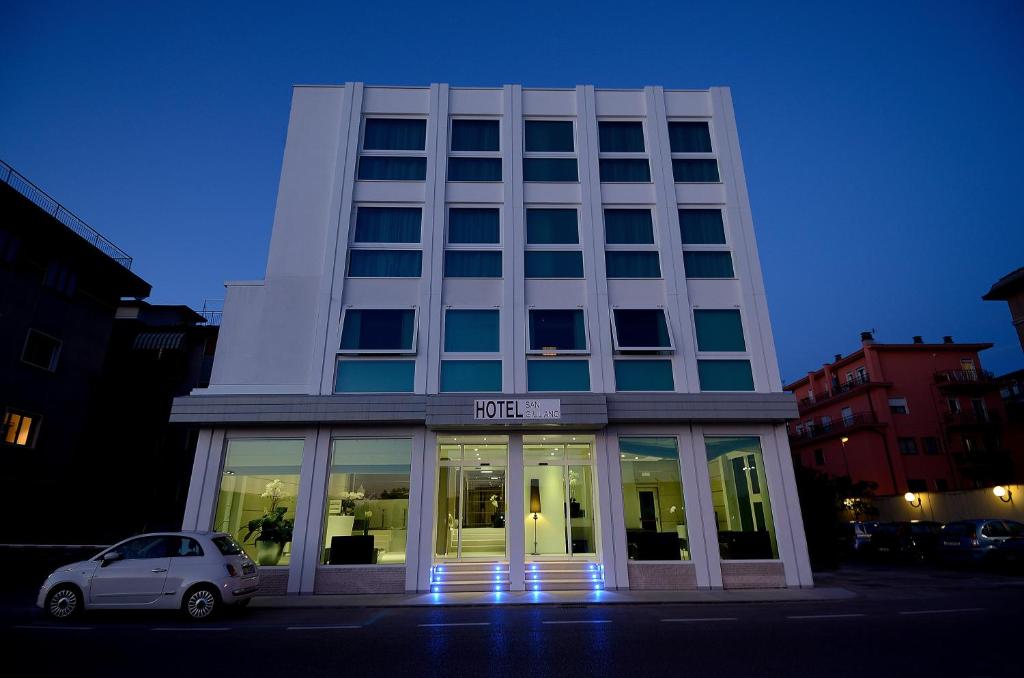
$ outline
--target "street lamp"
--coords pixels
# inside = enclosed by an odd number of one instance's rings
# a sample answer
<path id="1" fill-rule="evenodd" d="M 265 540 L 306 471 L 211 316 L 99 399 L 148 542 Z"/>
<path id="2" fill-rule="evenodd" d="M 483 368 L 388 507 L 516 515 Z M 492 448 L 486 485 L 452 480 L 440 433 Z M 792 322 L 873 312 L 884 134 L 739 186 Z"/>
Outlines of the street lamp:
<path id="1" fill-rule="evenodd" d="M 1002 502 L 1007 503 L 1012 503 L 1012 492 L 1007 488 L 1003 486 L 995 486 L 992 491 L 995 496 L 999 498 Z"/>
<path id="2" fill-rule="evenodd" d="M 913 507 L 920 507 L 922 504 L 921 496 L 912 492 L 907 492 L 904 496 L 905 501 L 906 501 Z"/>
<path id="3" fill-rule="evenodd" d="M 850 477 L 850 473 L 849 465 L 847 456 L 846 451 L 846 445 L 849 441 L 849 437 L 843 436 L 840 440 L 842 447 L 843 459 L 847 477 L 849 476 L 852 483 L 852 477 Z"/>

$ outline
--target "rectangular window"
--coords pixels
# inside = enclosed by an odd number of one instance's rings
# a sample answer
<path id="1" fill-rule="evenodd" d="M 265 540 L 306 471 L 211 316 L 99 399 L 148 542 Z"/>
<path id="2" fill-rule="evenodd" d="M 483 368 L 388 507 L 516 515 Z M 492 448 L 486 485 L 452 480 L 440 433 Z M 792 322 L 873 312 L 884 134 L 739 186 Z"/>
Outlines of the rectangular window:
<path id="1" fill-rule="evenodd" d="M 500 214 L 498 208 L 449 208 L 448 244 L 500 244 Z"/>
<path id="2" fill-rule="evenodd" d="M 698 350 L 715 352 L 722 351 L 746 351 L 740 311 L 731 309 L 714 310 L 696 309 L 693 311 Z"/>
<path id="3" fill-rule="evenodd" d="M 590 391 L 589 360 L 545 360 L 531 360 L 527 362 L 528 390 L 532 392 L 581 392 Z"/>
<path id="4" fill-rule="evenodd" d="M 700 385 L 702 391 L 754 391 L 754 386 L 750 362 L 746 360 L 697 360 Z"/>
<path id="5" fill-rule="evenodd" d="M 486 158 L 450 157 L 448 161 L 448 181 L 475 182 L 502 182 L 502 158 Z"/>
<path id="6" fill-rule="evenodd" d="M 911 437 L 899 437 L 897 440 L 900 453 L 907 455 L 916 455 L 918 452 L 915 439 Z"/>
<path id="7" fill-rule="evenodd" d="M 448 309 L 445 313 L 444 340 L 444 351 L 453 353 L 462 352 L 500 352 L 499 310 L 476 310 Z"/>
<path id="8" fill-rule="evenodd" d="M 531 309 L 529 313 L 529 351 L 552 353 L 571 351 L 587 351 L 587 345 L 583 311 L 578 309 L 567 310 Z"/>
<path id="9" fill-rule="evenodd" d="M 686 278 L 731 278 L 735 276 L 730 252 L 715 252 L 694 251 L 683 253 Z"/>
<path id="10" fill-rule="evenodd" d="M 421 238 L 421 208 L 403 207 L 358 207 L 356 214 L 356 222 L 354 242 L 359 243 L 419 243 Z"/>
<path id="11" fill-rule="evenodd" d="M 613 309 L 613 330 L 614 348 L 618 351 L 657 351 L 672 350 L 673 344 L 663 309 Z"/>
<path id="12" fill-rule="evenodd" d="M 502 253 L 498 251 L 471 251 L 451 250 L 445 252 L 444 267 L 444 276 L 451 278 L 502 278 Z"/>
<path id="13" fill-rule="evenodd" d="M 9 264 L 14 262 L 20 247 L 21 242 L 18 237 L 6 230 L 0 228 L 0 261 Z"/>
<path id="14" fill-rule="evenodd" d="M 890 411 L 895 414 L 908 414 L 909 412 L 906 398 L 900 397 L 889 398 L 888 403 Z"/>
<path id="15" fill-rule="evenodd" d="M 579 244 L 578 227 L 578 213 L 576 209 L 526 209 L 526 244 Z"/>
<path id="16" fill-rule="evenodd" d="M 39 426 L 39 418 L 34 415 L 30 415 L 26 413 L 6 410 L 0 428 L 0 440 L 7 444 L 30 448 L 34 446 Z"/>
<path id="17" fill-rule="evenodd" d="M 936 490 L 940 492 L 948 491 L 949 487 L 948 481 L 945 479 L 935 479 Z"/>
<path id="18" fill-rule="evenodd" d="M 77 274 L 59 260 L 51 260 L 47 268 L 44 280 L 44 285 L 68 296 L 72 296 L 76 290 L 77 284 Z"/>
<path id="19" fill-rule="evenodd" d="M 524 124 L 525 152 L 564 152 L 571 153 L 575 151 L 574 140 L 573 121 L 533 120 L 526 120 Z"/>
<path id="20" fill-rule="evenodd" d="M 380 439 L 336 439 L 332 441 L 331 464 L 326 498 L 321 563 L 327 565 L 377 565 L 400 564 L 406 562 L 412 441 L 408 438 Z"/>
<path id="21" fill-rule="evenodd" d="M 653 220 L 650 209 L 604 209 L 605 229 L 605 244 L 654 244 Z"/>
<path id="22" fill-rule="evenodd" d="M 424 181 L 426 174 L 426 157 L 372 156 L 361 156 L 359 160 L 358 180 L 420 181 Z"/>
<path id="23" fill-rule="evenodd" d="M 339 360 L 337 365 L 335 393 L 381 393 L 400 392 L 411 393 L 414 389 L 415 360 Z"/>
<path id="24" fill-rule="evenodd" d="M 832 426 L 832 421 L 830 415 L 822 415 L 821 419 L 821 423 L 822 429 L 826 431 L 830 431 Z"/>
<path id="25" fill-rule="evenodd" d="M 682 244 L 726 244 L 722 214 L 720 209 L 678 209 Z"/>
<path id="26" fill-rule="evenodd" d="M 582 253 L 575 251 L 526 251 L 525 256 L 525 278 L 583 278 L 583 266 Z"/>
<path id="27" fill-rule="evenodd" d="M 368 250 L 355 249 L 350 252 L 349 269 L 348 277 L 421 277 L 422 252 L 416 250 Z"/>
<path id="28" fill-rule="evenodd" d="M 227 443 L 220 480 L 220 485 L 212 530 L 241 536 L 241 544 L 247 555 L 262 566 L 288 565 L 290 560 L 293 524 L 296 517 L 295 509 L 298 495 L 304 443 L 302 439 L 265 438 L 261 439 L 232 439 Z M 260 556 L 265 549 L 257 546 L 258 541 L 280 545 L 280 549 Z M 254 530 L 249 527 L 255 523 L 258 527 L 261 518 L 272 518 L 280 513 L 281 521 L 264 522 L 262 528 Z"/>
<path id="29" fill-rule="evenodd" d="M 671 360 L 663 359 L 657 360 L 614 360 L 614 368 L 617 391 L 674 391 L 674 385 Z"/>
<path id="30" fill-rule="evenodd" d="M 660 278 L 661 274 L 659 256 L 657 251 L 607 251 L 606 256 L 606 278 Z"/>
<path id="31" fill-rule="evenodd" d="M 854 420 L 854 416 L 852 408 L 848 407 L 844 407 L 841 411 L 841 415 L 843 420 L 844 425 L 849 426 L 853 424 Z"/>
<path id="32" fill-rule="evenodd" d="M 645 561 L 690 560 L 690 546 L 680 474 L 680 465 L 677 440 L 673 437 L 619 437 L 619 446 L 627 556 L 628 560 Z"/>
<path id="33" fill-rule="evenodd" d="M 451 151 L 500 151 L 500 128 L 498 120 L 454 119 L 451 123 Z"/>
<path id="34" fill-rule="evenodd" d="M 523 159 L 523 181 L 528 182 L 578 182 L 578 166 L 576 158 L 528 158 Z"/>
<path id="35" fill-rule="evenodd" d="M 415 319 L 416 314 L 414 309 L 348 309 L 345 313 L 341 343 L 342 352 L 389 353 L 414 353 Z"/>
<path id="36" fill-rule="evenodd" d="M 33 329 L 29 329 L 26 338 L 21 358 L 23 362 L 48 371 L 52 372 L 56 369 L 62 345 L 61 341 L 51 336 Z"/>
<path id="37" fill-rule="evenodd" d="M 824 466 L 825 464 L 824 449 L 814 449 L 815 464 L 818 466 Z"/>
<path id="38" fill-rule="evenodd" d="M 940 454 L 940 448 L 938 438 L 934 437 L 922 437 L 922 446 L 925 455 L 935 455 Z"/>
<path id="39" fill-rule="evenodd" d="M 954 398 L 949 398 L 951 399 L 947 399 L 947 405 L 951 414 L 958 414 L 961 412 L 961 408 L 959 400 Z"/>
<path id="40" fill-rule="evenodd" d="M 671 153 L 712 153 L 712 148 L 708 122 L 702 121 L 670 121 L 668 124 Z"/>
<path id="41" fill-rule="evenodd" d="M 717 161 L 713 159 L 672 159 L 674 182 L 679 183 L 704 183 L 719 182 L 720 178 Z"/>
<path id="42" fill-rule="evenodd" d="M 616 182 L 651 182 L 650 168 L 648 160 L 631 158 L 621 159 L 607 159 L 601 158 L 599 162 L 599 169 L 600 181 L 609 183 Z"/>
<path id="43" fill-rule="evenodd" d="M 364 131 L 363 150 L 425 150 L 426 119 L 401 119 L 367 118 L 364 125 Z"/>
<path id="44" fill-rule="evenodd" d="M 922 479 L 916 479 L 908 478 L 907 481 L 908 490 L 915 493 L 922 492 L 927 492 L 927 482 Z"/>
<path id="45" fill-rule="evenodd" d="M 599 148 L 601 153 L 618 153 L 622 152 L 633 153 L 641 153 L 645 151 L 643 124 L 638 121 L 598 121 L 599 133 Z"/>
<path id="46" fill-rule="evenodd" d="M 441 360 L 440 388 L 441 392 L 500 392 L 502 388 L 502 364 L 500 360 Z"/>
<path id="47" fill-rule="evenodd" d="M 760 441 L 758 437 L 705 437 L 712 502 L 717 527 L 720 557 L 724 560 L 751 559 L 776 559 L 778 552 Z"/>

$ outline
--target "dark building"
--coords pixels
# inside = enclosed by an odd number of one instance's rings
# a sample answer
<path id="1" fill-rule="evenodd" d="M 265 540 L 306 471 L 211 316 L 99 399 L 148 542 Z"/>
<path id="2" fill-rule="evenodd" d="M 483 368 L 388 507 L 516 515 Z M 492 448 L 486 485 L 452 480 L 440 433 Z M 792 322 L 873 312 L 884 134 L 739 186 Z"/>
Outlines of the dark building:
<path id="1" fill-rule="evenodd" d="M 1018 335 L 1022 349 L 1024 349 L 1024 266 L 1000 278 L 981 299 L 991 301 L 1007 301 L 1013 324 Z"/>

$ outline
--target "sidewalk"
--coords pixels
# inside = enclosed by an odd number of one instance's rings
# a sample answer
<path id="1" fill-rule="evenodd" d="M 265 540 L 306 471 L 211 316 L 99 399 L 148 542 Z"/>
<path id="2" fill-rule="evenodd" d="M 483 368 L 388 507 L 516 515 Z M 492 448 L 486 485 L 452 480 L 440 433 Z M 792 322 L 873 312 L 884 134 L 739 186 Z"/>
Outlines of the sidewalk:
<path id="1" fill-rule="evenodd" d="M 700 604 L 835 601 L 856 598 L 857 594 L 838 586 L 799 589 L 763 589 L 696 591 L 574 591 L 426 593 L 326 595 L 259 596 L 254 598 L 251 607 L 256 608 L 414 607 L 433 606 L 539 605 L 652 604 Z"/>

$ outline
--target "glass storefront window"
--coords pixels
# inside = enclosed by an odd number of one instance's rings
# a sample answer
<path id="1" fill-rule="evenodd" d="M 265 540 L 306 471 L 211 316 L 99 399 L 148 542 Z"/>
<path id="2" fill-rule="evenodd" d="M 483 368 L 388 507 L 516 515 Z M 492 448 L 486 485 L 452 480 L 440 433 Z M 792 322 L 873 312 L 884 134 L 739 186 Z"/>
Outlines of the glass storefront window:
<path id="1" fill-rule="evenodd" d="M 506 468 L 508 445 L 508 437 L 503 435 L 475 436 L 439 436 L 438 494 L 436 506 L 435 557 L 440 560 L 504 558 L 506 553 Z"/>
<path id="2" fill-rule="evenodd" d="M 596 506 L 594 494 L 593 436 L 553 434 L 551 435 L 523 435 L 525 531 L 527 556 L 567 556 L 591 558 L 597 553 Z"/>
<path id="3" fill-rule="evenodd" d="M 322 564 L 400 564 L 405 562 L 408 530 L 408 513 L 412 440 L 407 438 L 391 439 L 337 439 L 332 442 L 332 456 L 326 502 L 321 559 Z"/>
<path id="4" fill-rule="evenodd" d="M 715 514 L 721 558 L 725 560 L 744 559 L 771 559 L 779 557 L 759 437 L 705 437 L 713 507 Z"/>
<path id="5" fill-rule="evenodd" d="M 213 530 L 228 533 L 240 541 L 247 555 L 263 566 L 286 565 L 290 562 L 290 552 L 304 441 L 300 439 L 235 439 L 228 442 L 225 454 Z"/>
<path id="6" fill-rule="evenodd" d="M 679 465 L 677 440 L 673 437 L 631 437 L 619 439 L 620 460 L 626 534 L 627 557 L 632 560 L 690 560 L 690 551 Z"/>

